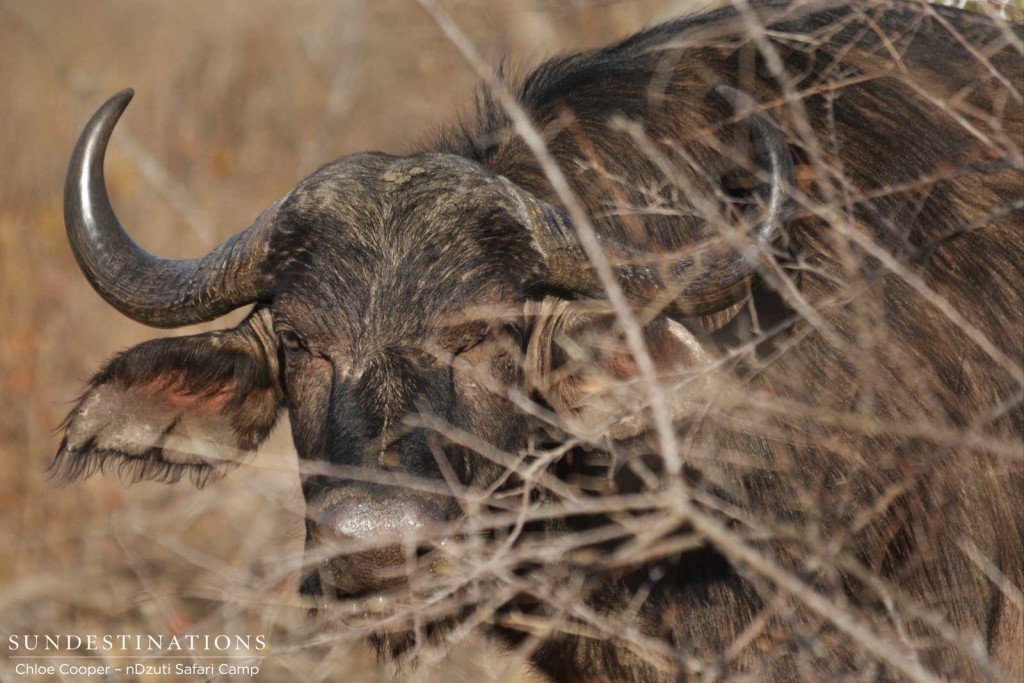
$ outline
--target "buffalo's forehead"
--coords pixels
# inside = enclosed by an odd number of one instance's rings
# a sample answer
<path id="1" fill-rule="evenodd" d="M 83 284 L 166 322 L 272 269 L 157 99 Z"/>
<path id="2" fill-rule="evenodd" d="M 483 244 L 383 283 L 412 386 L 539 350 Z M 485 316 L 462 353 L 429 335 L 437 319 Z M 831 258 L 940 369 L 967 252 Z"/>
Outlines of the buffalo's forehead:
<path id="1" fill-rule="evenodd" d="M 283 203 L 271 251 L 276 255 L 275 282 L 277 297 L 327 315 L 332 324 L 341 324 L 348 335 L 415 335 L 465 309 L 497 302 L 521 290 L 540 262 L 524 229 L 510 218 L 493 176 L 467 160 L 438 153 L 400 158 L 382 154 L 363 154 L 328 165 L 301 183 Z"/>

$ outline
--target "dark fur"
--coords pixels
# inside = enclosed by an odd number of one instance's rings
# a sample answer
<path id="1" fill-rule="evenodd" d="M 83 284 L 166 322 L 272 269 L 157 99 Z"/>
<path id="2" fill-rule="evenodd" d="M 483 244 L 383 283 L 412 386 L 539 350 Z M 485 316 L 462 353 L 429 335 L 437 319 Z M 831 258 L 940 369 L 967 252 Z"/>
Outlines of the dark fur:
<path id="1" fill-rule="evenodd" d="M 756 12 L 777 33 L 803 35 L 845 25 L 813 48 L 773 40 L 797 91 L 860 75 L 866 80 L 843 88 L 836 100 L 814 94 L 801 98 L 802 112 L 785 104 L 768 109 L 776 122 L 801 139 L 792 117 L 805 116 L 814 132 L 834 131 L 821 153 L 829 171 L 820 168 L 802 189 L 815 198 L 846 187 L 868 196 L 850 212 L 857 225 L 969 318 L 1018 368 L 1024 356 L 1022 278 L 1021 148 L 1024 143 L 1021 106 L 949 30 L 915 4 L 836 6 L 830 10 L 761 2 Z M 799 446 L 748 443 L 740 448 L 786 474 L 764 477 L 716 466 L 729 498 L 767 518 L 813 525 L 826 538 L 897 482 L 911 484 L 882 517 L 852 539 L 859 560 L 912 595 L 940 608 L 958 627 L 986 639 L 1004 666 L 1024 676 L 1024 617 L 955 547 L 964 532 L 983 545 L 1017 587 L 1024 583 L 1024 485 L 1019 460 L 1007 470 L 997 457 L 968 447 L 931 447 L 925 439 L 875 435 L 762 412 L 750 405 L 743 423 L 773 422 Z M 811 304 L 827 304 L 851 286 L 864 296 L 886 338 L 888 356 L 873 370 L 894 386 L 865 388 L 857 366 L 802 321 L 768 286 L 755 295 L 756 321 L 772 333 L 759 356 L 743 356 L 753 387 L 824 410 L 851 412 L 866 391 L 872 394 L 871 414 L 895 422 L 927 418 L 958 429 L 982 420 L 988 433 L 1018 444 L 1024 431 L 1020 386 L 900 278 L 861 252 L 858 268 L 844 268 L 826 224 L 809 216 L 790 225 L 791 249 L 803 263 L 821 270 L 801 273 L 800 290 Z M 715 83 L 744 83 L 746 64 L 759 73 L 747 87 L 758 102 L 777 102 L 781 92 L 731 8 L 653 28 L 610 48 L 552 60 L 528 76 L 516 91 L 536 124 L 549 133 L 548 144 L 604 233 L 635 240 L 624 221 L 600 216 L 609 188 L 595 173 L 580 172 L 572 160 L 583 157 L 637 183 L 661 178 L 625 135 L 608 127 L 613 115 L 638 122 L 675 162 L 671 144 L 688 148 L 712 184 L 722 161 L 700 144 L 724 116 L 705 97 Z M 704 660 L 734 638 L 738 627 L 763 607 L 763 599 L 731 571 L 713 572 L 695 584 L 684 574 L 655 588 L 648 629 L 666 628 L 677 647 Z M 508 132 L 509 120 L 492 100 L 483 97 L 477 120 L 441 138 L 442 148 L 474 159 L 540 195 L 557 202 L 525 144 Z M 593 677 L 640 680 L 643 667 L 623 671 L 607 643 L 570 639 L 543 648 L 539 657 L 558 680 Z M 982 46 L 993 67 L 1021 93 L 1024 63 L 1000 33 L 1007 29 L 1020 39 L 1020 26 L 1001 29 L 978 16 L 931 6 L 970 46 Z M 797 652 L 753 665 L 763 678 L 799 679 L 802 657 L 820 678 L 837 677 L 869 665 L 855 652 L 832 657 L 806 651 L 792 632 L 773 646 Z M 991 121 L 971 117 L 993 144 L 983 145 L 948 114 L 907 85 L 911 79 L 943 101 L 957 93 L 981 113 L 1006 108 Z M 963 652 L 946 643 L 922 651 L 923 662 L 956 678 L 978 675 Z M 843 574 L 821 581 L 870 616 L 880 605 L 860 581 Z M 853 350 L 857 344 L 857 306 L 849 302 L 822 314 Z M 731 348 L 753 337 L 751 316 L 746 312 L 707 342 Z M 678 219 L 645 217 L 643 236 L 669 246 L 681 236 Z M 802 490 L 825 496 L 816 520 L 793 505 Z M 893 59 L 879 35 L 890 38 L 909 74 L 891 73 Z M 937 174 L 947 176 L 917 190 L 885 191 Z M 689 572 L 718 556 L 702 553 L 680 559 Z M 643 206 L 646 200 L 618 186 L 620 203 Z M 661 97 L 651 97 L 650 84 L 667 63 Z M 657 45 L 688 40 L 693 46 L 664 52 Z M 812 152 L 794 143 L 798 161 L 812 164 Z M 850 462 L 855 453 L 874 454 L 863 465 Z M 918 373 L 917 386 L 906 384 L 908 366 Z M 676 618 L 655 616 L 668 605 Z"/>
<path id="2" fill-rule="evenodd" d="M 712 353 L 734 352 L 725 374 L 746 393 L 679 425 L 687 443 L 687 476 L 698 495 L 732 507 L 721 514 L 769 556 L 937 674 L 961 680 L 1024 674 L 1024 616 L 961 549 L 966 538 L 1018 588 L 1024 583 L 1024 473 L 1012 451 L 1024 434 L 1020 384 L 907 280 L 814 211 L 838 196 L 847 231 L 860 231 L 959 313 L 1019 369 L 1024 358 L 1021 183 L 1022 107 L 992 71 L 1024 91 L 1024 60 L 1006 41 L 1024 33 L 972 14 L 911 3 L 816 6 L 765 1 L 754 6 L 787 73 L 774 75 L 735 9 L 722 10 L 657 26 L 608 48 L 550 60 L 513 87 L 602 234 L 652 251 L 689 245 L 703 238 L 705 222 L 612 118 L 635 121 L 677 173 L 708 197 L 728 198 L 724 180 L 740 164 L 726 144 L 734 115 L 710 94 L 715 85 L 732 83 L 749 93 L 784 131 L 801 169 L 796 190 L 811 201 L 797 207 L 787 227 L 786 271 L 762 271 L 749 305 L 701 341 Z M 359 155 L 326 166 L 297 187 L 281 205 L 274 234 L 275 292 L 261 323 L 302 338 L 298 351 L 277 350 L 264 334 L 250 350 L 256 364 L 208 346 L 208 337 L 154 342 L 119 357 L 93 381 L 92 390 L 175 374 L 186 392 L 216 391 L 228 380 L 238 388 L 228 407 L 240 449 L 254 448 L 271 427 L 265 416 L 283 391 L 301 458 L 322 464 L 382 470 L 377 439 L 398 455 L 393 468 L 427 479 L 441 479 L 427 428 L 395 428 L 417 410 L 436 415 L 501 450 L 517 453 L 536 432 L 503 396 L 450 358 L 481 366 L 497 388 L 523 383 L 518 357 L 536 322 L 514 313 L 499 321 L 459 321 L 467 306 L 518 310 L 554 291 L 544 288 L 544 263 L 490 180 L 499 174 L 551 203 L 560 201 L 500 107 L 485 94 L 472 120 L 437 136 L 415 156 Z M 676 656 L 659 668 L 619 640 L 556 636 L 541 643 L 533 659 L 556 680 L 661 680 L 696 667 L 725 676 L 747 673 L 758 680 L 899 679 L 898 672 L 794 600 L 708 544 L 695 550 L 603 574 L 586 564 L 536 568 L 536 576 L 587 577 L 588 604 L 613 622 L 639 590 L 651 590 L 634 623 L 640 633 L 667 642 Z M 504 469 L 466 447 L 444 450 L 463 486 L 488 487 Z M 111 457 L 82 438 L 55 463 L 71 475 L 90 472 Z M 942 635 L 921 605 L 960 632 L 985 644 L 995 663 Z M 658 464 L 640 444 L 589 444 L 632 463 Z M 609 520 L 597 516 L 531 529 L 554 536 L 598 528 Z M 729 661 L 722 653 L 765 609 L 763 629 Z M 584 448 L 555 467 L 565 482 L 588 473 Z M 304 479 L 306 497 L 348 483 L 323 475 Z M 263 390 L 260 419 L 247 422 L 246 391 Z M 604 367 L 621 379 L 633 362 L 621 351 Z M 663 201 L 663 213 L 609 213 L 609 208 L 643 206 Z M 619 473 L 618 491 L 638 487 L 628 467 Z M 802 300 L 821 317 L 813 326 L 798 310 Z M 543 599 L 517 607 L 543 616 Z M 955 98 L 962 122 L 939 105 Z M 516 643 L 522 635 L 504 626 L 497 632 Z M 453 499 L 443 501 L 450 518 L 461 514 Z M 897 595 L 884 595 L 872 577 L 881 578 Z M 231 334 L 250 335 L 251 320 Z M 826 36 L 815 43 L 787 37 Z M 985 65 L 964 44 L 987 55 Z M 167 471 L 135 468 L 139 476 Z"/>

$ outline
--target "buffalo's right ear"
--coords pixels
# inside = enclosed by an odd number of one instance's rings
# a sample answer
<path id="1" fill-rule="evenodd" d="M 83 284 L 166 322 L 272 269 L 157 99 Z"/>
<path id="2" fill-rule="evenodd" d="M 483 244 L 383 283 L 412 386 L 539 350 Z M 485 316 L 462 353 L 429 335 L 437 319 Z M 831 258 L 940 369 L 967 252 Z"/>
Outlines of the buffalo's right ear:
<path id="1" fill-rule="evenodd" d="M 573 433 L 588 438 L 603 436 L 619 441 L 643 435 L 652 427 L 647 407 L 649 397 L 641 382 L 637 363 L 627 348 L 613 316 L 574 311 L 574 302 L 549 298 L 527 306 L 527 314 L 538 322 L 533 328 L 526 356 L 526 386 L 560 415 Z M 700 413 L 713 392 L 724 391 L 725 379 L 713 373 L 711 354 L 697 336 L 681 324 L 666 317 L 657 317 L 643 329 L 644 341 L 660 380 L 675 388 L 665 393 L 674 421 L 684 420 Z"/>
<path id="2" fill-rule="evenodd" d="M 258 307 L 236 328 L 191 336 L 147 341 L 116 356 L 90 381 L 89 387 L 63 423 L 64 437 L 50 470 L 63 482 L 87 477 L 98 470 L 113 470 L 130 482 L 148 479 L 174 483 L 187 473 L 197 486 L 239 464 L 246 455 L 264 441 L 273 428 L 283 402 L 276 343 L 269 311 Z"/>

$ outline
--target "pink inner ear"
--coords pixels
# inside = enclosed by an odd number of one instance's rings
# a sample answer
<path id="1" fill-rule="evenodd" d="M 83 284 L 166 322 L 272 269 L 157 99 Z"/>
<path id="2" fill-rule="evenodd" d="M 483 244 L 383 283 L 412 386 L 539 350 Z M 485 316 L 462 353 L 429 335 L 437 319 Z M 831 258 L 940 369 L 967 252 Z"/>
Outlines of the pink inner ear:
<path id="1" fill-rule="evenodd" d="M 191 392 L 186 390 L 180 378 L 163 375 L 135 386 L 135 391 L 143 396 L 163 403 L 170 409 L 177 411 L 183 411 L 188 410 L 199 414 L 219 412 L 233 396 L 235 389 L 235 384 L 231 382 L 199 392 Z"/>

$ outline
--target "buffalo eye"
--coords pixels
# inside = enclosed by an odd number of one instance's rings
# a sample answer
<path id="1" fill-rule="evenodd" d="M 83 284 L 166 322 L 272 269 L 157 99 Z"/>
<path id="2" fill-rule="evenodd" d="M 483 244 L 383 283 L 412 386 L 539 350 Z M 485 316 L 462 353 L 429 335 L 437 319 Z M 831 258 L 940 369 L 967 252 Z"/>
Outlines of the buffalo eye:
<path id="1" fill-rule="evenodd" d="M 291 330 L 280 331 L 278 335 L 282 346 L 289 351 L 299 351 L 305 348 L 305 344 L 299 335 Z"/>
<path id="2" fill-rule="evenodd" d="M 455 350 L 454 355 L 458 356 L 474 349 L 486 342 L 493 342 L 498 340 L 503 336 L 510 333 L 518 339 L 517 329 L 511 325 L 498 322 L 493 322 L 483 330 L 479 331 L 468 339 L 465 343 Z"/>
<path id="3" fill-rule="evenodd" d="M 463 354 L 477 347 L 487 339 L 488 335 L 483 335 L 463 344 L 456 349 L 455 348 L 454 355 L 457 356 Z"/>
<path id="4" fill-rule="evenodd" d="M 481 326 L 470 332 L 464 336 L 462 342 L 453 352 L 456 357 L 471 350 L 479 346 L 491 337 L 491 332 L 490 327 L 483 327 Z"/>

